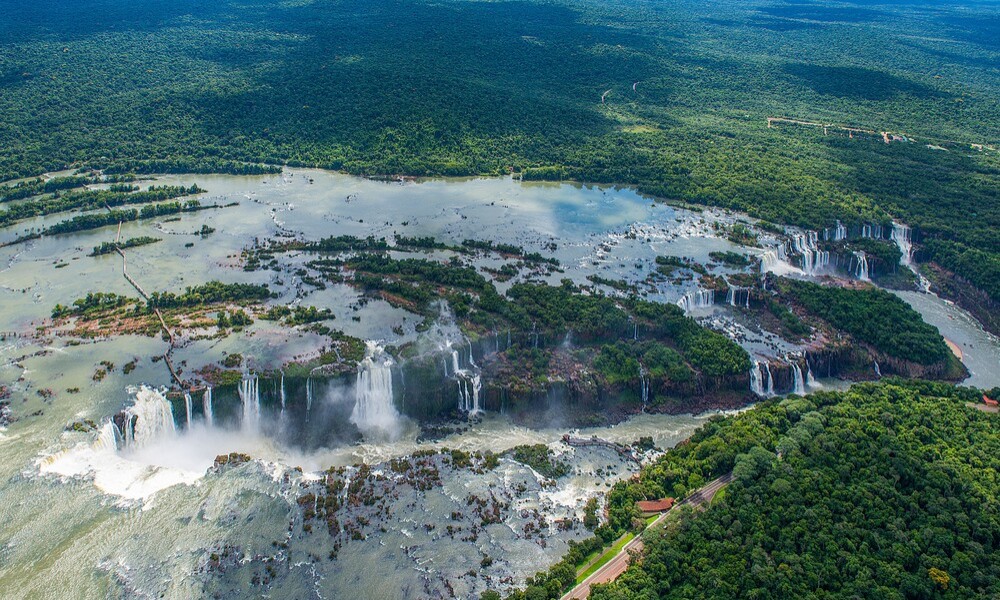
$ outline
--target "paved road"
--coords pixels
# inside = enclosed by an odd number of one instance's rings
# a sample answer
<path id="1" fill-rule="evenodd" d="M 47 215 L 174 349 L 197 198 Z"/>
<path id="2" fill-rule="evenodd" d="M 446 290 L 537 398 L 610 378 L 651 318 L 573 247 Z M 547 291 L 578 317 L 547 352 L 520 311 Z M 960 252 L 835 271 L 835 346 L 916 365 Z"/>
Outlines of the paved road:
<path id="1" fill-rule="evenodd" d="M 626 544 L 616 556 L 565 595 L 561 600 L 582 600 L 588 598 L 592 585 L 607 583 L 615 580 L 628 568 L 632 552 L 641 552 L 643 546 L 641 533 Z M 732 474 L 727 474 L 707 484 L 674 506 L 673 511 L 678 507 L 687 505 L 696 508 L 710 502 L 717 492 L 732 480 Z M 670 511 L 660 515 L 647 529 L 658 526 L 666 519 Z"/>

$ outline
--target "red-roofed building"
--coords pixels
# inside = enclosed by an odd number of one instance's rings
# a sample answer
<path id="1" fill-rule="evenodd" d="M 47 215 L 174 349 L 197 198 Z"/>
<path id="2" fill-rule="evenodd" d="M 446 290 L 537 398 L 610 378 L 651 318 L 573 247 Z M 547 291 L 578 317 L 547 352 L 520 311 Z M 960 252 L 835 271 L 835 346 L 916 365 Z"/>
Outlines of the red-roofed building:
<path id="1" fill-rule="evenodd" d="M 661 498 L 660 500 L 652 501 L 640 501 L 636 504 L 645 517 L 665 512 L 671 509 L 675 502 L 673 498 Z"/>
<path id="2" fill-rule="evenodd" d="M 1000 404 L 997 400 L 990 398 L 984 394 L 982 398 L 984 402 L 987 406 L 996 407 Z"/>

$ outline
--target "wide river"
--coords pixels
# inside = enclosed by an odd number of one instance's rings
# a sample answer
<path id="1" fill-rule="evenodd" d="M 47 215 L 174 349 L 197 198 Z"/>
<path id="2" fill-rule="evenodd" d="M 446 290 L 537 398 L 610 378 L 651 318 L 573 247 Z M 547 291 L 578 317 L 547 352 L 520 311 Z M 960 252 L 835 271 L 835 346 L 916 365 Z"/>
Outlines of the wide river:
<path id="1" fill-rule="evenodd" d="M 120 256 L 88 257 L 91 248 L 116 237 L 115 227 L 0 248 L 0 331 L 22 334 L 0 340 L 0 383 L 10 388 L 15 422 L 0 433 L 0 596 L 15 597 L 199 596 L 206 548 L 225 546 L 252 548 L 286 535 L 288 479 L 332 466 L 380 462 L 430 447 L 501 451 L 523 443 L 557 444 L 567 430 L 544 423 L 528 429 L 493 413 L 436 443 L 418 442 L 413 430 L 388 443 L 337 446 L 302 453 L 259 434 L 197 425 L 126 453 L 102 448 L 92 433 L 66 431 L 68 425 L 87 418 L 99 424 L 132 402 L 135 386 L 168 384 L 165 368 L 147 359 L 165 352 L 166 342 L 157 338 L 121 337 L 68 345 L 59 336 L 30 337 L 53 310 L 91 292 L 135 293 L 122 277 Z M 558 258 L 563 270 L 544 276 L 553 284 L 566 277 L 585 285 L 591 276 L 634 282 L 649 298 L 672 303 L 697 290 L 695 282 L 646 281 L 658 255 L 684 256 L 706 264 L 712 252 L 764 253 L 729 242 L 719 231 L 748 217 L 719 210 L 691 210 L 654 202 L 630 190 L 566 184 L 528 184 L 505 178 L 382 183 L 318 170 L 289 170 L 279 177 L 169 176 L 157 178 L 156 184 L 197 184 L 208 191 L 199 200 L 237 206 L 186 214 L 179 219 L 127 223 L 121 237 L 154 236 L 163 241 L 129 251 L 129 273 L 148 290 L 175 291 L 215 279 L 270 284 L 283 301 L 330 308 L 337 317 L 331 325 L 352 336 L 392 343 L 419 339 L 419 318 L 380 301 L 360 304 L 353 288 L 335 285 L 301 298 L 302 285 L 290 272 L 242 271 L 238 257 L 253 242 L 283 235 L 315 239 L 332 235 L 433 237 L 455 244 L 471 239 L 508 243 Z M 239 336 L 195 341 L 178 350 L 175 359 L 193 369 L 239 351 L 257 366 L 271 366 L 318 352 L 321 338 L 257 323 Z M 966 313 L 928 293 L 898 293 L 959 348 L 972 375 L 966 384 L 984 387 L 1000 386 L 1000 343 Z M 660 447 L 670 447 L 691 434 L 708 416 L 641 415 L 618 425 L 577 432 L 626 443 L 650 435 Z M 592 465 L 595 459 L 587 454 L 575 466 L 588 465 L 554 490 L 536 493 L 535 502 L 579 515 L 582 498 L 617 478 Z M 364 552 L 325 573 L 303 565 L 303 581 L 322 581 L 329 598 L 353 591 L 359 597 L 378 597 L 384 590 L 356 582 Z M 796 347 L 757 336 L 722 304 L 693 310 L 694 316 L 723 324 L 759 356 L 777 356 Z M 526 571 L 558 559 L 569 536 L 553 537 L 559 542 L 544 550 L 511 545 L 511 563 Z M 216 455 L 244 451 L 262 460 L 253 468 L 206 475 Z M 0 231 L 0 242 L 66 217 L 59 214 Z M 397 574 L 391 585 L 406 585 L 414 575 L 408 559 L 397 557 L 387 570 Z M 403 540 L 413 534 L 403 528 L 385 533 Z M 204 224 L 217 230 L 208 237 L 197 235 Z M 381 545 L 393 549 L 401 542 L 387 536 Z M 126 375 L 120 367 L 134 359 L 136 368 Z M 329 397 L 314 400 L 333 404 L 345 399 Z"/>

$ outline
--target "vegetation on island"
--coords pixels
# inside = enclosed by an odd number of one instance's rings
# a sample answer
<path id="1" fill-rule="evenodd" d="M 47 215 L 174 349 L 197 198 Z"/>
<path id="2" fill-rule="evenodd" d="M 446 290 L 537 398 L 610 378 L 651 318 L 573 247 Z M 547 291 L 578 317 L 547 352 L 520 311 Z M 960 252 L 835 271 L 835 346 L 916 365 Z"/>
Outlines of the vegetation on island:
<path id="1" fill-rule="evenodd" d="M 140 237 L 130 238 L 122 242 L 103 242 L 98 246 L 94 247 L 89 256 L 101 256 L 113 253 L 120 249 L 127 249 L 155 243 L 161 241 L 161 238 L 157 238 L 149 236 L 138 236 Z"/>
<path id="2" fill-rule="evenodd" d="M 926 365 L 943 361 L 951 355 L 939 331 L 924 321 L 920 315 L 902 299 L 886 291 L 870 286 L 859 289 L 822 285 L 805 281 L 782 279 L 777 286 L 797 304 L 810 313 L 826 321 L 838 330 L 846 332 L 859 341 L 870 345 L 879 351 L 893 357 Z"/>

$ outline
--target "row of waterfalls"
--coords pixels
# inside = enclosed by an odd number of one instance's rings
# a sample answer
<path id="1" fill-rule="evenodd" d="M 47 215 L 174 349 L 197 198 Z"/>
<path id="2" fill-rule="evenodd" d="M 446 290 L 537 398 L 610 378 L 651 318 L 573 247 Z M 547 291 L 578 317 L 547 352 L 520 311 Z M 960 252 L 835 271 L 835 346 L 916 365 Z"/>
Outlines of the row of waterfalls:
<path id="1" fill-rule="evenodd" d="M 676 303 L 685 313 L 689 313 L 696 309 L 704 309 L 719 305 L 720 291 L 698 289 L 690 291 L 680 298 Z M 751 293 L 750 289 L 730 286 L 726 291 L 724 297 L 724 304 L 733 307 L 739 307 L 750 308 L 750 299 Z"/>
<path id="2" fill-rule="evenodd" d="M 284 372 L 276 378 L 263 379 L 258 375 L 247 371 L 235 387 L 235 395 L 231 388 L 219 399 L 213 397 L 213 387 L 183 393 L 183 406 L 178 396 L 176 408 L 165 391 L 144 386 L 131 392 L 135 401 L 103 426 L 95 443 L 98 447 L 115 450 L 136 449 L 155 439 L 162 439 L 196 427 L 219 427 L 249 435 L 272 434 L 282 427 L 303 429 L 312 425 L 344 428 L 345 421 L 353 425 L 367 439 L 389 439 L 396 438 L 405 420 L 396 405 L 404 400 L 393 384 L 405 377 L 390 354 L 377 342 L 369 341 L 355 376 L 353 387 L 341 378 L 298 378 L 288 392 Z M 460 343 L 446 342 L 433 354 L 441 356 L 436 377 L 444 377 L 443 385 L 454 385 L 455 411 L 471 416 L 483 412 L 483 378 L 475 359 L 472 343 L 463 338 Z M 509 334 L 506 340 L 497 335 L 496 350 L 510 345 Z M 289 403 L 289 395 L 299 398 L 305 397 L 305 405 Z"/>
<path id="3" fill-rule="evenodd" d="M 848 240 L 850 236 L 849 229 L 838 221 L 834 228 L 825 228 L 821 234 L 814 231 L 792 234 L 789 239 L 766 249 L 761 256 L 761 272 L 790 272 L 796 269 L 811 277 L 835 268 L 848 273 L 859 280 L 868 281 L 872 275 L 868 256 L 863 251 L 856 251 L 844 256 L 837 256 L 819 248 L 819 240 L 836 242 Z M 908 267 L 916 273 L 912 265 L 912 234 L 910 228 L 902 224 L 893 222 L 891 227 L 887 228 L 879 224 L 866 224 L 855 230 L 855 236 L 859 238 L 894 241 L 901 253 L 900 265 Z M 926 288 L 923 278 L 917 273 L 922 285 Z"/>
<path id="4" fill-rule="evenodd" d="M 805 395 L 808 391 L 822 387 L 813 374 L 812 366 L 807 356 L 804 360 L 806 369 L 804 373 L 799 359 L 791 358 L 787 363 L 791 369 L 791 388 L 781 392 L 777 391 L 776 379 L 771 369 L 770 361 L 753 358 L 750 373 L 750 391 L 760 397 L 773 397 L 782 393 L 789 393 L 799 395 Z"/>

